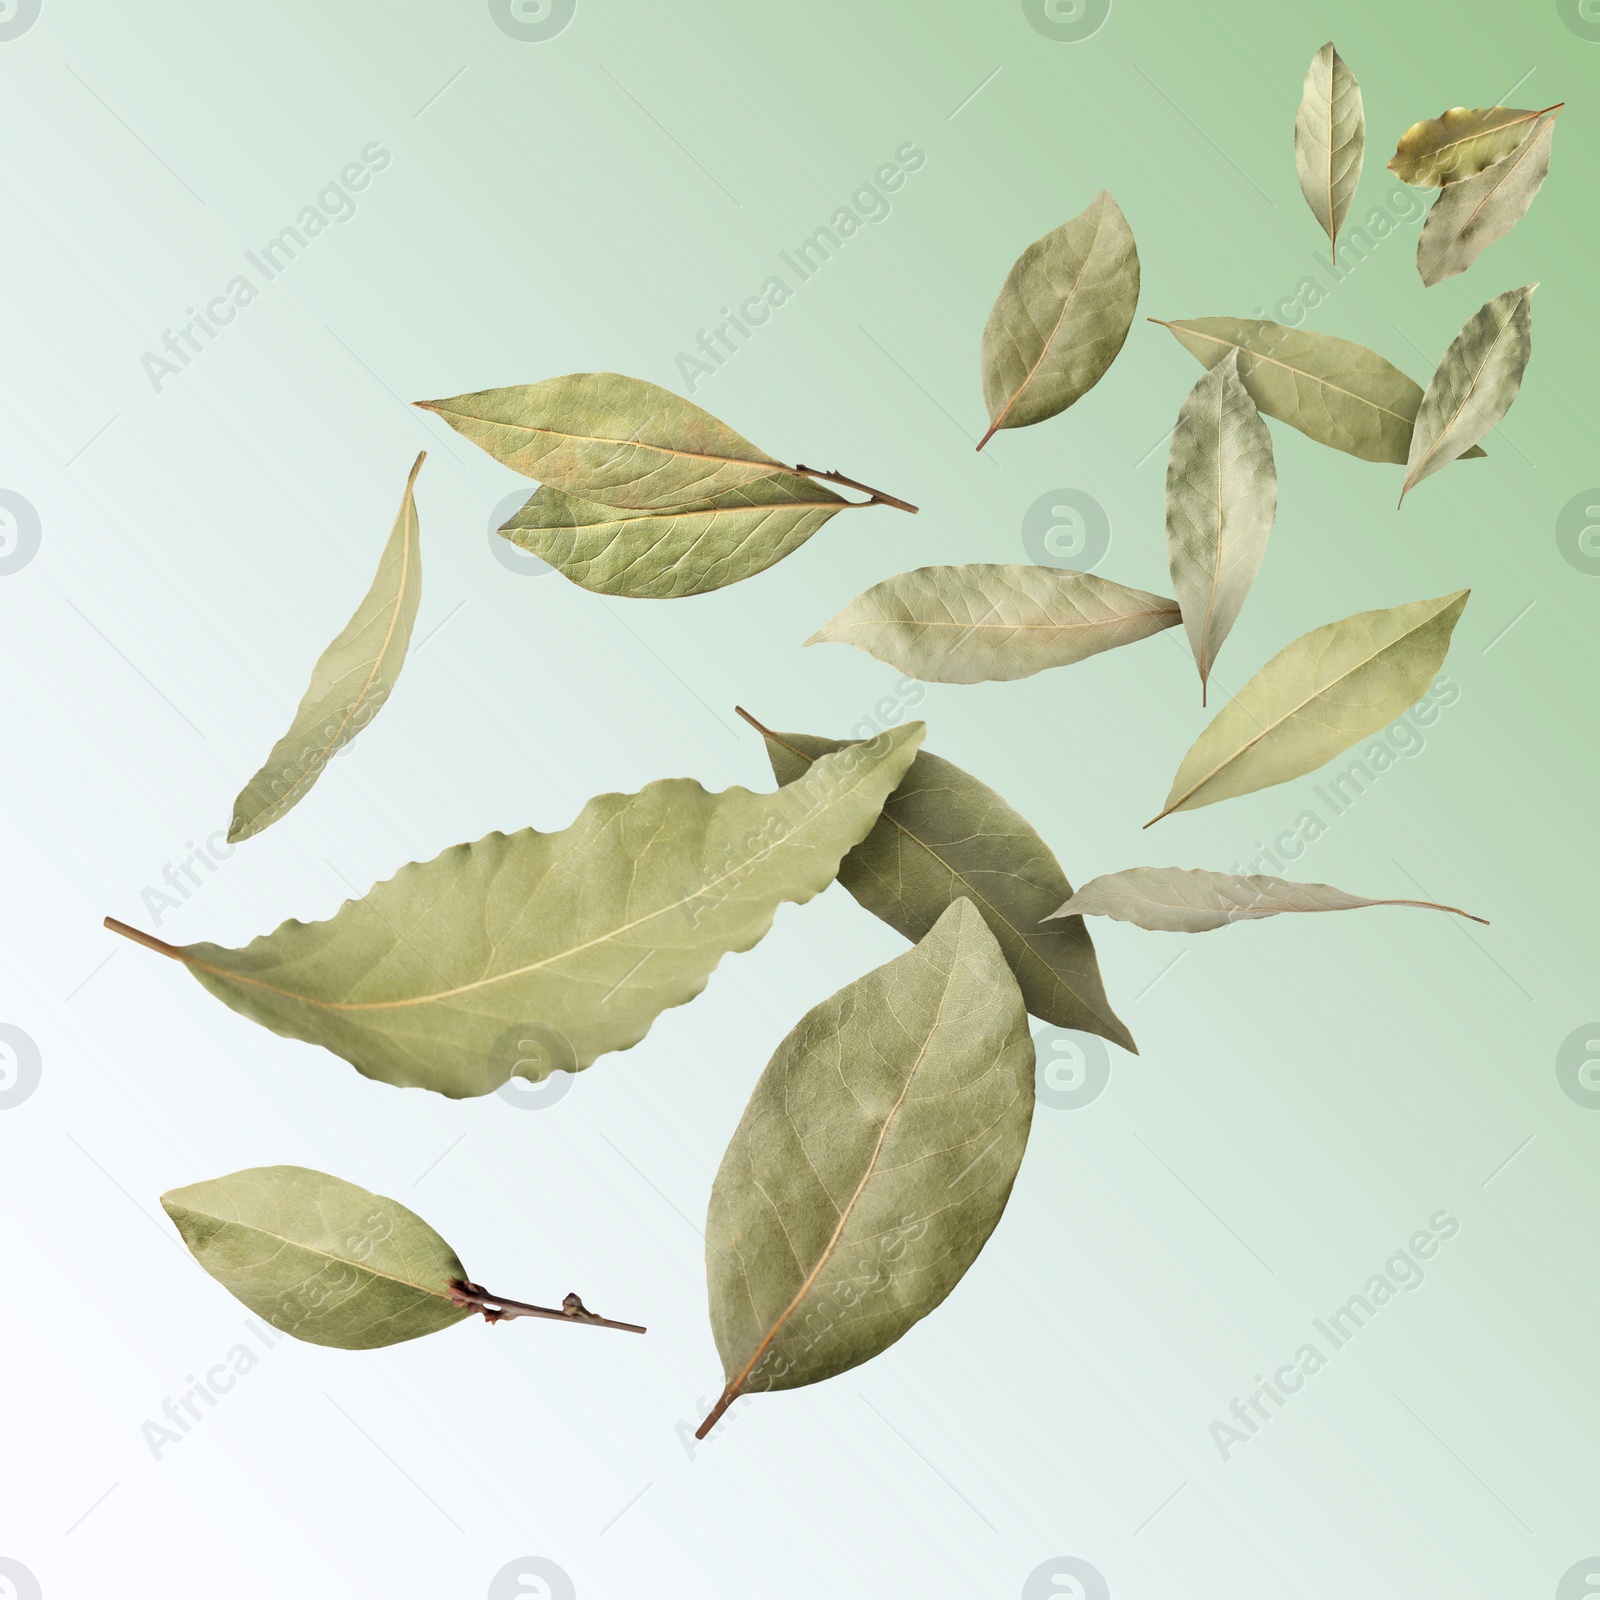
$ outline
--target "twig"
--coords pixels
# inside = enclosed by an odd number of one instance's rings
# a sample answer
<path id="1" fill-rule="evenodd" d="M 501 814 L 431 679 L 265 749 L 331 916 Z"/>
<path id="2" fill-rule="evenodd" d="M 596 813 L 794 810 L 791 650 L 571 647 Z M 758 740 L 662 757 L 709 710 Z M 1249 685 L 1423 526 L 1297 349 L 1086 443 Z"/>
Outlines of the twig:
<path id="1" fill-rule="evenodd" d="M 886 504 L 915 515 L 919 510 L 917 506 L 845 476 L 836 471 L 823 471 L 809 468 L 797 463 L 794 469 L 797 473 L 819 480 L 837 484 L 866 494 L 871 497 L 867 504 Z"/>
<path id="2" fill-rule="evenodd" d="M 589 1311 L 575 1292 L 566 1295 L 560 1309 L 543 1307 L 507 1299 L 493 1294 L 478 1285 L 462 1280 L 451 1280 L 449 1287 L 453 1304 L 480 1313 L 490 1323 L 522 1317 L 531 1317 L 574 1322 L 642 1334 L 647 1331 L 644 1326 L 608 1319 Z"/>

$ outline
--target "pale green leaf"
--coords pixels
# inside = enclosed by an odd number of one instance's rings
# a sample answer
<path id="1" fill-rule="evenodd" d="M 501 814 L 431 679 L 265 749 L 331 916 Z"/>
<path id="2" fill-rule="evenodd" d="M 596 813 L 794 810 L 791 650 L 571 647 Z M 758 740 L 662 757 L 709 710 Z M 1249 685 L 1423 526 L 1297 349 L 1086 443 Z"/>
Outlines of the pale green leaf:
<path id="1" fill-rule="evenodd" d="M 1211 368 L 1236 349 L 1239 375 L 1261 414 L 1287 423 L 1318 442 L 1368 461 L 1406 463 L 1414 421 L 1423 396 L 1422 387 L 1375 352 L 1349 341 L 1264 320 L 1217 317 L 1161 323 L 1202 363 Z"/>
<path id="2" fill-rule="evenodd" d="M 866 908 L 912 941 L 921 939 L 954 901 L 970 899 L 994 934 L 1020 986 L 1028 1011 L 1057 1027 L 1096 1033 L 1137 1054 L 1133 1038 L 1107 1001 L 1091 938 L 1078 917 L 1045 927 L 1040 920 L 1072 890 L 1061 867 L 1038 833 L 995 791 L 959 767 L 924 749 L 917 755 L 871 832 L 841 862 L 838 881 Z M 767 730 L 742 713 L 763 734 L 775 777 L 781 784 L 796 781 L 817 759 L 846 747 L 845 742 Z"/>
<path id="3" fill-rule="evenodd" d="M 961 683 L 1019 679 L 1046 669 L 1078 662 L 1096 653 L 1142 639 L 1177 624 L 1181 617 L 1176 602 L 1090 574 L 1037 566 L 974 564 L 922 568 L 890 578 L 861 594 L 805 643 L 846 642 L 914 677 L 930 681 Z"/>
<path id="4" fill-rule="evenodd" d="M 562 833 L 498 833 L 410 865 L 319 924 L 291 921 L 239 950 L 203 943 L 179 948 L 107 923 L 185 964 L 203 986 L 229 1006 L 278 1033 L 325 1046 L 370 1077 L 459 1097 L 492 1092 L 514 1073 L 534 1081 L 639 1043 L 659 1013 L 695 998 L 724 954 L 750 949 L 768 930 L 781 902 L 805 902 L 832 882 L 842 857 L 869 832 L 921 743 L 923 724 L 913 723 L 819 761 L 793 784 L 764 795 L 737 788 L 711 795 L 689 778 L 657 781 L 635 795 L 599 795 Z"/>
<path id="5" fill-rule="evenodd" d="M 1553 105 L 1536 111 L 1495 106 L 1488 109 L 1455 107 L 1434 118 L 1413 124 L 1402 136 L 1387 167 L 1406 183 L 1422 187 L 1441 187 L 1473 176 L 1512 153 L 1523 140 L 1532 121 L 1561 108 Z"/>
<path id="6" fill-rule="evenodd" d="M 1531 299 L 1536 283 L 1498 295 L 1474 313 L 1450 345 L 1429 384 L 1417 416 L 1401 498 L 1416 484 L 1444 467 L 1475 445 L 1504 417 L 1516 397 L 1531 353 Z"/>
<path id="7" fill-rule="evenodd" d="M 1470 591 L 1463 590 L 1440 598 L 1360 613 L 1306 633 L 1272 658 L 1215 717 L 1183 759 L 1161 816 L 1202 806 L 1287 781 L 1313 771 L 1362 738 L 1386 726 L 1421 698 L 1439 669 Z"/>
<path id="8" fill-rule="evenodd" d="M 1294 144 L 1298 176 L 1305 199 L 1330 240 L 1336 262 L 1336 239 L 1352 204 L 1363 163 L 1365 123 L 1361 91 L 1356 78 L 1330 41 L 1317 51 L 1304 79 L 1302 98 L 1296 118 Z"/>
<path id="9" fill-rule="evenodd" d="M 982 387 L 991 424 L 978 449 L 1000 429 L 1027 426 L 1057 415 L 1099 382 L 1123 346 L 1137 304 L 1140 277 L 1137 250 L 1127 221 L 1109 192 L 1101 191 L 1085 211 L 1029 246 L 1009 271 L 984 330 L 981 354 Z"/>
<path id="10" fill-rule="evenodd" d="M 422 1219 L 401 1204 L 326 1174 L 291 1165 L 250 1169 L 167 1192 L 161 1202 L 200 1265 L 252 1311 L 279 1331 L 311 1343 L 346 1349 L 373 1349 L 436 1332 L 473 1314 L 452 1302 L 450 1284 L 467 1276 L 451 1247 Z"/>
<path id="11" fill-rule="evenodd" d="M 1276 515 L 1277 480 L 1270 435 L 1237 372 L 1237 352 L 1232 350 L 1198 381 L 1183 405 L 1172 437 L 1166 483 L 1166 528 L 1169 565 L 1174 589 L 1201 679 L 1203 704 L 1209 675 L 1259 570 Z"/>
<path id="12" fill-rule="evenodd" d="M 1144 867 L 1105 875 L 1087 882 L 1052 915 L 1063 918 L 1099 915 L 1133 923 L 1148 930 L 1188 933 L 1212 931 L 1235 922 L 1261 919 L 1284 913 L 1312 913 L 1380 906 L 1407 906 L 1451 912 L 1479 922 L 1485 921 L 1455 908 L 1412 899 L 1368 899 L 1324 884 L 1295 882 L 1265 875 L 1243 876 L 1204 870 Z"/>
<path id="13" fill-rule="evenodd" d="M 1020 993 L 993 935 L 971 903 L 958 899 L 918 946 L 855 982 L 807 1014 L 779 1047 L 760 1079 L 723 1159 L 712 1193 L 706 1231 L 710 1314 L 727 1386 L 702 1435 L 738 1393 L 798 1388 L 844 1372 L 878 1355 L 942 1302 L 972 1264 L 1001 1217 L 1025 1147 L 1034 1101 L 1034 1054 Z"/>
<path id="14" fill-rule="evenodd" d="M 1515 151 L 1475 176 L 1446 186 L 1432 206 L 1419 238 L 1416 264 L 1425 285 L 1431 286 L 1468 269 L 1485 248 L 1505 236 L 1526 213 L 1549 172 L 1555 119 L 1552 115 L 1535 123 Z"/>
<path id="15" fill-rule="evenodd" d="M 373 584 L 352 618 L 315 664 L 310 683 L 287 733 L 275 744 L 264 765 L 237 797 L 227 838 L 231 843 L 247 839 L 279 819 L 304 797 L 331 760 L 374 717 L 390 695 L 405 660 L 421 594 L 420 530 L 412 491 L 425 454 L 416 458 Z"/>

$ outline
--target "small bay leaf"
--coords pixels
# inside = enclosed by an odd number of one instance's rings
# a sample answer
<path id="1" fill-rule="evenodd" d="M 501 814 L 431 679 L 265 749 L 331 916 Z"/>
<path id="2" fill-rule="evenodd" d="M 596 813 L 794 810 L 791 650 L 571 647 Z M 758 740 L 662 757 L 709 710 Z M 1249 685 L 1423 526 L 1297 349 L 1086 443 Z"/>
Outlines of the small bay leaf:
<path id="1" fill-rule="evenodd" d="M 265 764 L 237 796 L 227 841 L 245 841 L 282 817 L 306 794 L 334 756 L 369 723 L 389 697 L 405 660 L 421 594 L 421 551 L 413 487 L 426 454 L 419 454 L 408 478 L 401 505 L 372 586 L 347 625 L 321 655 L 289 729 L 271 750 Z"/>
<path id="2" fill-rule="evenodd" d="M 841 862 L 838 880 L 865 908 L 914 942 L 924 937 L 950 905 L 964 897 L 976 907 L 995 936 L 1019 984 L 1029 1012 L 1054 1026 L 1096 1033 L 1137 1054 L 1133 1038 L 1107 1001 L 1091 938 L 1079 917 L 1042 927 L 1044 914 L 1072 892 L 1067 878 L 1043 839 L 998 793 L 954 763 L 920 749 L 871 832 Z M 768 730 L 740 711 L 764 737 L 775 778 L 781 785 L 795 781 L 818 759 L 846 747 L 846 742 Z"/>
<path id="3" fill-rule="evenodd" d="M 1085 884 L 1054 913 L 1055 917 L 1103 915 L 1155 931 L 1194 933 L 1212 931 L 1238 921 L 1256 920 L 1280 914 L 1337 911 L 1378 906 L 1407 906 L 1450 912 L 1480 922 L 1486 921 L 1456 908 L 1410 899 L 1368 899 L 1324 884 L 1295 882 L 1265 875 L 1244 876 L 1204 870 L 1145 867 L 1104 875 Z"/>
<path id="4" fill-rule="evenodd" d="M 1237 371 L 1238 351 L 1231 350 L 1198 381 L 1183 404 L 1171 441 L 1166 484 L 1166 535 L 1171 579 L 1202 682 L 1202 704 L 1211 669 L 1259 571 L 1276 515 L 1277 481 L 1270 434 Z"/>
<path id="5" fill-rule="evenodd" d="M 739 1394 L 797 1388 L 837 1375 L 878 1355 L 942 1302 L 975 1260 L 1004 1211 L 1026 1144 L 1034 1102 L 1034 1053 L 1020 992 L 983 917 L 966 900 L 956 900 L 916 947 L 844 988 L 807 1014 L 783 1041 L 759 1080 L 721 1164 L 711 1196 L 706 1231 L 710 1317 L 727 1385 L 699 1432 L 702 1438 Z"/>
<path id="6" fill-rule="evenodd" d="M 1102 190 L 1083 212 L 1029 246 L 1011 268 L 985 326 L 981 354 L 982 387 L 991 425 L 977 448 L 981 449 L 998 430 L 1030 425 L 1057 415 L 1078 400 L 1103 377 L 1124 344 L 1137 303 L 1140 277 L 1137 249 L 1126 219 L 1110 193 Z"/>
<path id="7" fill-rule="evenodd" d="M 1239 376 L 1262 414 L 1291 425 L 1315 441 L 1368 461 L 1406 463 L 1414 422 L 1423 394 L 1422 386 L 1365 346 L 1316 332 L 1253 319 L 1218 317 L 1159 323 L 1208 368 L 1237 350 Z"/>
<path id="8" fill-rule="evenodd" d="M 1272 658 L 1211 721 L 1182 761 L 1161 817 L 1269 787 L 1313 771 L 1362 738 L 1378 731 L 1414 704 L 1427 689 L 1443 661 L 1469 592 L 1464 590 L 1439 598 L 1356 614 L 1306 633 Z"/>
<path id="9" fill-rule="evenodd" d="M 1403 182 L 1419 187 L 1441 187 L 1473 176 L 1510 154 L 1522 141 L 1531 122 L 1561 108 L 1558 104 L 1535 111 L 1495 106 L 1488 109 L 1455 107 L 1437 117 L 1413 124 L 1402 136 L 1388 166 Z"/>
<path id="10" fill-rule="evenodd" d="M 450 1284 L 467 1276 L 454 1251 L 422 1218 L 398 1203 L 326 1174 L 291 1165 L 250 1169 L 167 1192 L 160 1201 L 199 1263 L 240 1301 L 275 1329 L 311 1343 L 345 1349 L 374 1349 L 436 1332 L 472 1315 L 452 1301 Z"/>
<path id="11" fill-rule="evenodd" d="M 859 596 L 805 643 L 841 642 L 850 644 L 920 680 L 965 684 L 1022 678 L 1048 668 L 1075 663 L 1101 651 L 1142 639 L 1177 624 L 1181 616 L 1176 602 L 1090 574 L 1037 566 L 973 564 L 922 568 L 883 581 Z"/>
<path id="12" fill-rule="evenodd" d="M 563 833 L 496 833 L 407 867 L 319 924 L 290 921 L 239 950 L 203 943 L 177 948 L 107 918 L 107 926 L 184 963 L 206 990 L 242 1014 L 282 1035 L 322 1045 L 373 1078 L 459 1097 L 491 1093 L 514 1073 L 536 1081 L 638 1043 L 661 1012 L 695 998 L 724 954 L 748 950 L 766 934 L 781 902 L 806 902 L 833 881 L 841 858 L 869 832 L 921 743 L 923 724 L 912 723 L 823 759 L 776 793 L 754 794 L 739 787 L 711 795 L 691 779 L 660 780 L 636 794 L 596 796 Z"/>
<path id="13" fill-rule="evenodd" d="M 1318 50 L 1307 71 L 1295 126 L 1294 146 L 1298 176 L 1305 200 L 1330 239 L 1335 263 L 1337 235 L 1348 214 L 1356 189 L 1364 158 L 1365 122 L 1361 91 L 1356 78 L 1330 41 Z"/>
<path id="14" fill-rule="evenodd" d="M 1527 212 L 1549 172 L 1555 119 L 1553 115 L 1535 123 L 1515 150 L 1477 175 L 1446 186 L 1430 210 L 1419 239 L 1416 264 L 1425 285 L 1431 286 L 1468 269 L 1486 247 L 1504 237 Z"/>
<path id="15" fill-rule="evenodd" d="M 1531 299 L 1536 283 L 1498 295 L 1473 314 L 1449 346 L 1428 387 L 1417 415 L 1401 498 L 1418 483 L 1472 448 L 1504 417 L 1517 395 L 1531 352 Z"/>

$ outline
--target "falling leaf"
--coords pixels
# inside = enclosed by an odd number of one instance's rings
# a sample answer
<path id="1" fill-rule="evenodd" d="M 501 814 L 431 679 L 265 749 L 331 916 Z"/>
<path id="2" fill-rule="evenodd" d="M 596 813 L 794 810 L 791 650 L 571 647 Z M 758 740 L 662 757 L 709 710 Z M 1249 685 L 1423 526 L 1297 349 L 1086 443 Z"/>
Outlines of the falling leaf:
<path id="1" fill-rule="evenodd" d="M 1020 678 L 1150 636 L 1180 621 L 1178 603 L 1089 574 L 1036 566 L 973 564 L 947 567 L 927 567 L 893 577 L 864 592 L 805 643 L 841 642 L 850 644 L 920 680 L 966 684 Z"/>
<path id="2" fill-rule="evenodd" d="M 1504 237 L 1523 218 L 1548 175 L 1555 119 L 1553 115 L 1534 124 L 1516 150 L 1477 175 L 1445 187 L 1430 211 L 1420 235 L 1417 256 L 1418 271 L 1427 287 L 1467 270 L 1486 247 Z"/>
<path id="3" fill-rule="evenodd" d="M 319 659 L 288 732 L 274 746 L 266 762 L 238 796 L 227 837 L 230 843 L 248 839 L 281 818 L 303 798 L 334 756 L 369 723 L 389 697 L 405 660 L 421 593 L 421 552 L 413 489 L 426 454 L 419 454 L 412 468 L 398 514 L 370 590 L 352 618 Z"/>
<path id="4" fill-rule="evenodd" d="M 707 592 L 759 573 L 799 548 L 836 512 L 870 502 L 850 502 L 808 479 L 770 478 L 723 491 L 716 504 L 648 512 L 610 507 L 582 500 L 542 486 L 499 532 L 521 548 L 534 553 L 582 588 L 632 598 L 674 598 Z"/>
<path id="5" fill-rule="evenodd" d="M 1416 123 L 1404 133 L 1387 167 L 1406 183 L 1421 187 L 1441 187 L 1473 176 L 1507 156 L 1522 142 L 1530 123 L 1561 108 L 1559 104 L 1535 111 L 1496 106 L 1488 109 L 1455 107 L 1435 118 Z"/>
<path id="6" fill-rule="evenodd" d="M 1440 598 L 1356 614 L 1303 635 L 1270 660 L 1214 718 L 1182 761 L 1161 817 L 1269 787 L 1313 771 L 1361 739 L 1387 725 L 1421 698 L 1441 665 L 1470 591 L 1463 590 Z"/>
<path id="7" fill-rule="evenodd" d="M 1536 283 L 1498 295 L 1473 314 L 1450 345 L 1429 384 L 1417 416 L 1401 498 L 1413 487 L 1466 452 L 1506 415 L 1518 392 L 1531 352 L 1531 299 Z"/>
<path id="8" fill-rule="evenodd" d="M 459 1097 L 493 1092 L 514 1073 L 538 1082 L 555 1070 L 580 1071 L 602 1054 L 638 1044 L 658 1015 L 699 995 L 723 955 L 749 949 L 767 933 L 780 903 L 807 901 L 833 881 L 841 857 L 868 834 L 922 741 L 923 724 L 913 723 L 819 761 L 796 782 L 768 795 L 737 788 L 711 795 L 690 779 L 658 780 L 635 795 L 599 795 L 562 833 L 496 833 L 405 868 L 320 924 L 291 921 L 239 950 L 203 943 L 177 948 L 108 919 L 108 926 L 184 963 L 207 991 L 273 1031 L 329 1048 L 369 1077 Z"/>
<path id="9" fill-rule="evenodd" d="M 1124 216 L 1109 192 L 1101 191 L 1085 211 L 1029 246 L 1009 271 L 984 330 L 981 357 L 982 385 L 991 425 L 978 446 L 980 450 L 998 430 L 1030 425 L 1056 415 L 1076 402 L 1104 376 L 1124 343 L 1137 304 L 1140 274 L 1135 240 Z"/>
<path id="10" fill-rule="evenodd" d="M 1377 906 L 1407 906 L 1450 912 L 1478 922 L 1486 921 L 1456 908 L 1410 899 L 1367 899 L 1324 884 L 1295 882 L 1265 875 L 1242 876 L 1205 870 L 1143 867 L 1101 876 L 1084 885 L 1054 913 L 1055 917 L 1107 916 L 1156 931 L 1195 933 L 1215 930 L 1234 922 L 1260 919 L 1280 914 L 1337 911 Z"/>
<path id="11" fill-rule="evenodd" d="M 1072 890 L 1059 864 L 1037 832 L 995 791 L 953 763 L 922 749 L 885 805 L 879 823 L 841 862 L 838 881 L 868 910 L 913 941 L 923 938 L 951 904 L 964 897 L 976 907 L 997 939 L 1032 1014 L 1057 1027 L 1096 1033 L 1137 1054 L 1133 1038 L 1107 1002 L 1090 935 L 1078 918 L 1043 928 L 1040 920 Z M 763 736 L 777 782 L 794 782 L 818 759 L 847 747 L 846 742 L 768 730 L 740 711 Z"/>
<path id="12" fill-rule="evenodd" d="M 1167 548 L 1172 582 L 1201 678 L 1202 698 L 1218 652 L 1234 623 L 1260 568 L 1275 518 L 1277 481 L 1270 435 L 1237 372 L 1237 352 L 1232 350 L 1198 381 L 1183 405 L 1172 437 L 1166 483 Z"/>
<path id="13" fill-rule="evenodd" d="M 1239 376 L 1262 414 L 1289 424 L 1317 442 L 1370 461 L 1405 464 L 1423 389 L 1377 353 L 1349 341 L 1268 321 L 1219 317 L 1157 323 L 1169 329 L 1184 347 L 1210 368 L 1237 350 Z"/>
<path id="14" fill-rule="evenodd" d="M 1361 91 L 1356 78 L 1330 41 L 1317 51 L 1306 74 L 1295 126 L 1295 154 L 1300 186 L 1310 208 L 1329 237 L 1336 263 L 1336 237 L 1348 214 L 1357 187 L 1364 156 L 1365 123 Z"/>
<path id="15" fill-rule="evenodd" d="M 1004 1210 L 1026 1143 L 1034 1101 L 1034 1054 L 1021 994 L 983 917 L 966 900 L 956 900 L 918 946 L 843 989 L 807 1014 L 779 1047 L 757 1084 L 716 1176 L 706 1229 L 710 1316 L 727 1383 L 723 1395 L 696 1435 L 702 1438 L 739 1394 L 801 1387 L 837 1375 L 878 1355 L 942 1302 L 975 1260 Z"/>

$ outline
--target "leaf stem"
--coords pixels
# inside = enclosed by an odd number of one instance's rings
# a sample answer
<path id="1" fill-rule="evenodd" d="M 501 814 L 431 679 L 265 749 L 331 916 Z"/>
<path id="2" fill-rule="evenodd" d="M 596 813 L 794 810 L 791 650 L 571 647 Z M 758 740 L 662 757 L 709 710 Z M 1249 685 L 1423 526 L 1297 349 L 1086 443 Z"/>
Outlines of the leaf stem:
<path id="1" fill-rule="evenodd" d="M 833 483 L 859 491 L 870 496 L 869 504 L 886 504 L 915 515 L 919 510 L 917 506 L 834 471 L 824 471 L 809 468 L 797 463 L 793 471 L 818 480 Z"/>
<path id="2" fill-rule="evenodd" d="M 725 1413 L 739 1394 L 738 1385 L 731 1385 L 725 1388 L 720 1398 L 695 1433 L 696 1440 L 703 1440 Z"/>
<path id="3" fill-rule="evenodd" d="M 997 422 L 990 426 L 988 430 L 976 445 L 975 449 L 980 452 L 999 429 L 1000 424 Z"/>
<path id="4" fill-rule="evenodd" d="M 106 928 L 171 959 L 187 962 L 187 958 L 181 949 L 107 915 L 102 922 Z"/>
<path id="5" fill-rule="evenodd" d="M 480 1286 L 463 1280 L 451 1280 L 449 1287 L 453 1304 L 480 1313 L 490 1323 L 522 1317 L 531 1317 L 574 1322 L 642 1334 L 647 1331 L 644 1326 L 607 1319 L 589 1311 L 576 1293 L 568 1293 L 559 1309 L 543 1307 L 508 1299 L 492 1294 Z"/>

